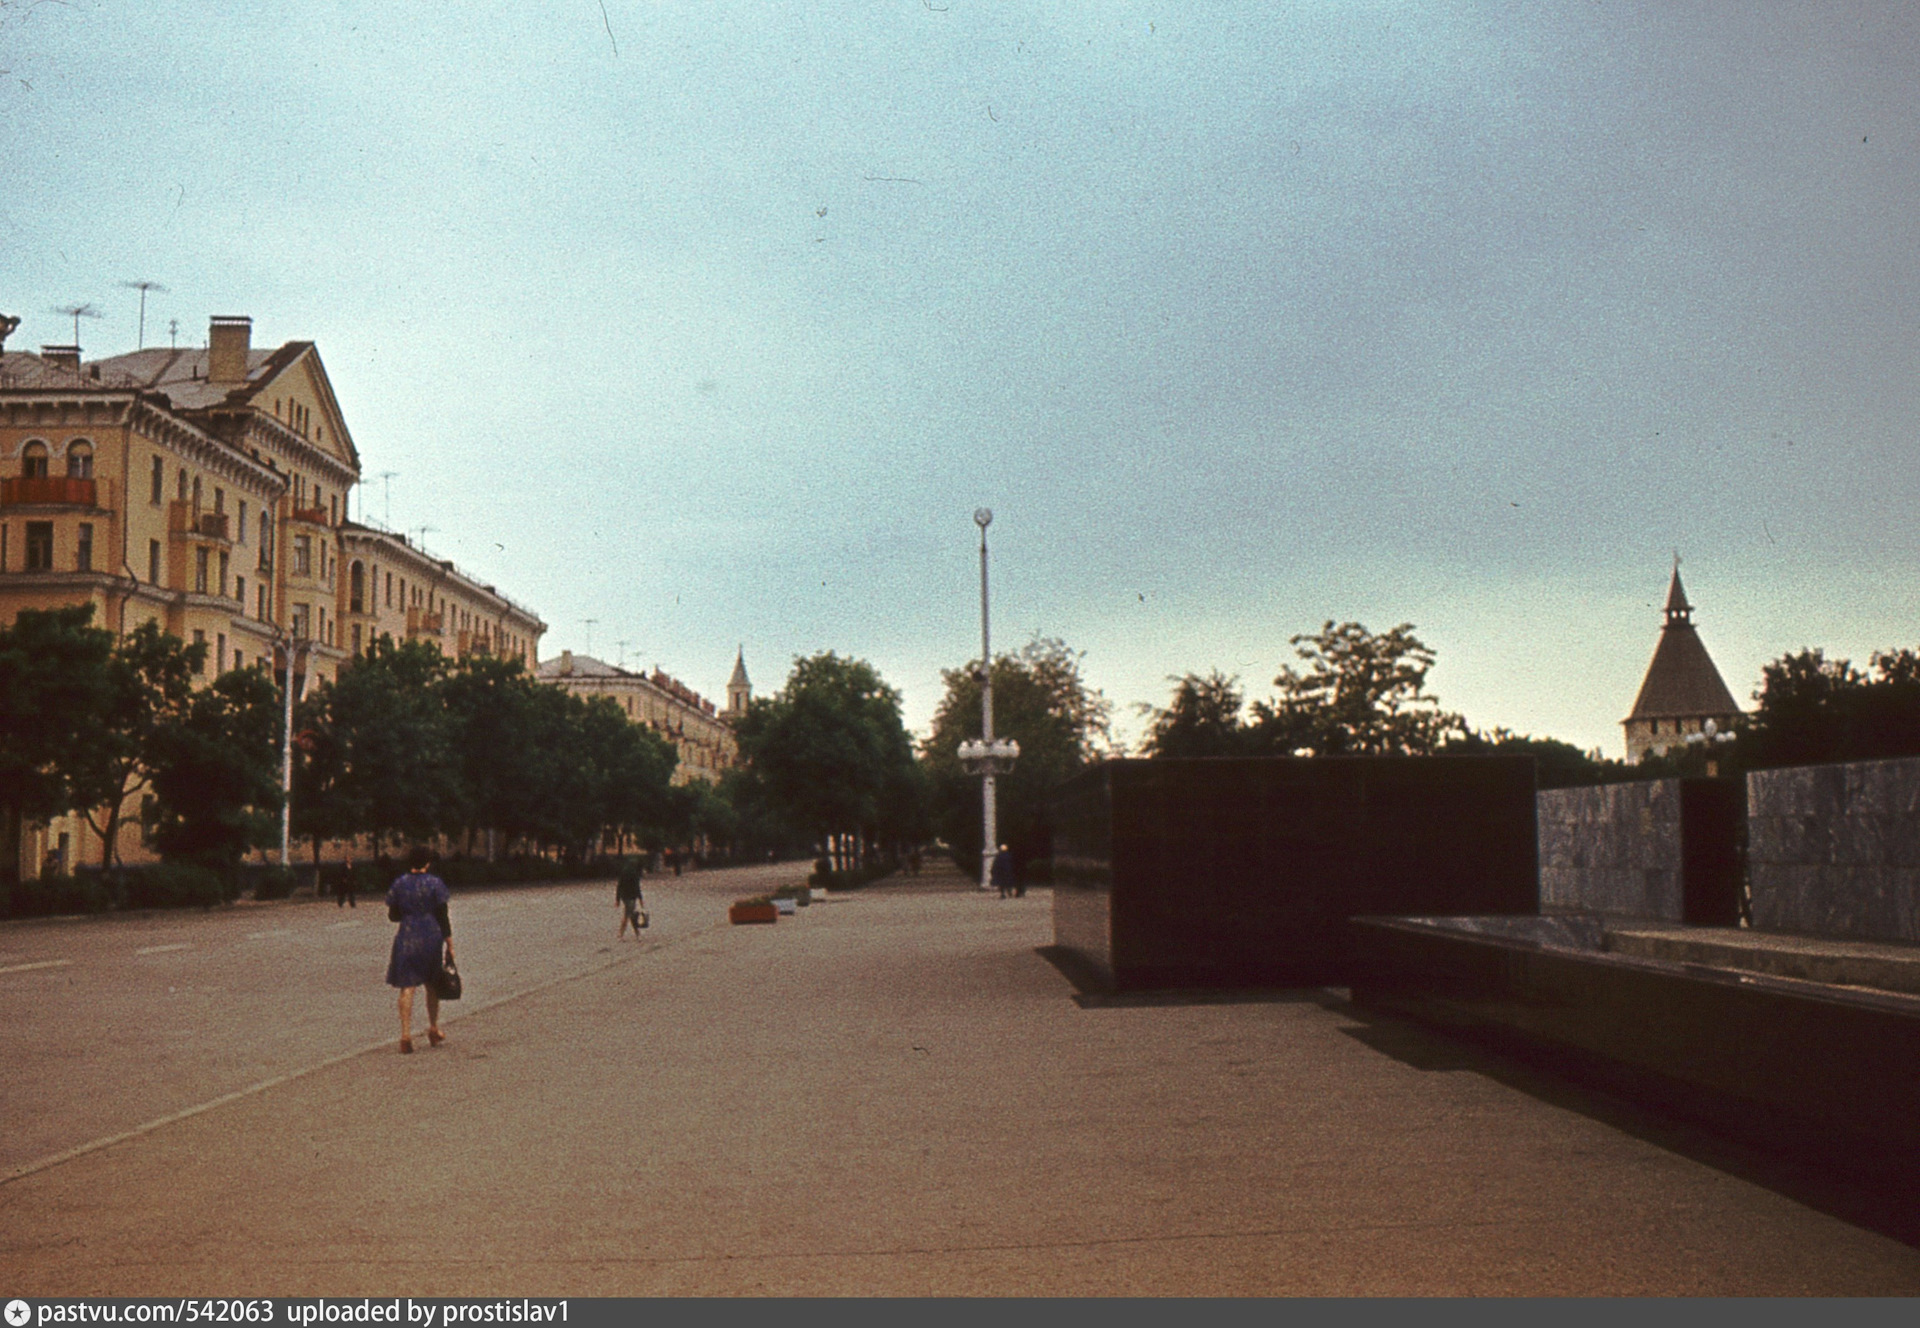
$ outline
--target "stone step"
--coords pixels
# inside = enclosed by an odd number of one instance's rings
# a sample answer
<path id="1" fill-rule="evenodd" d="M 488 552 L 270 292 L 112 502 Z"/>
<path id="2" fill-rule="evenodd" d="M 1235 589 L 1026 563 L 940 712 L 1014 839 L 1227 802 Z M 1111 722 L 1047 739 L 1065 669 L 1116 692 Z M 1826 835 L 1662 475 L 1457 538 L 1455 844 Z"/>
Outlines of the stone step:
<path id="1" fill-rule="evenodd" d="M 1806 981 L 1920 995 L 1920 945 L 1861 942 L 1767 933 L 1738 928 L 1608 926 L 1603 949 L 1634 956 L 1794 978 Z"/>

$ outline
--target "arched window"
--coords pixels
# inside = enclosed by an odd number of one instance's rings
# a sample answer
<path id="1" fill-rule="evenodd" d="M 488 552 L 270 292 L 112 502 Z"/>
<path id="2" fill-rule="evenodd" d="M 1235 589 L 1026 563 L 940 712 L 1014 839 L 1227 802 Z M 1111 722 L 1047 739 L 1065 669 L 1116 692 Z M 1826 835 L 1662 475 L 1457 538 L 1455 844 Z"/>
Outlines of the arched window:
<path id="1" fill-rule="evenodd" d="M 22 466 L 22 476 L 29 479 L 48 477 L 48 450 L 45 443 L 36 440 L 27 443 L 23 451 Z"/>
<path id="2" fill-rule="evenodd" d="M 82 479 L 93 479 L 93 448 L 89 440 L 77 439 L 70 442 L 67 450 L 66 473 L 69 478 Z"/>
<path id="3" fill-rule="evenodd" d="M 364 588 L 365 576 L 363 564 L 356 559 L 350 566 L 350 611 L 354 613 L 364 613 Z M 354 630 L 357 639 L 359 630 L 356 626 Z M 358 644 L 356 639 L 356 654 Z"/>

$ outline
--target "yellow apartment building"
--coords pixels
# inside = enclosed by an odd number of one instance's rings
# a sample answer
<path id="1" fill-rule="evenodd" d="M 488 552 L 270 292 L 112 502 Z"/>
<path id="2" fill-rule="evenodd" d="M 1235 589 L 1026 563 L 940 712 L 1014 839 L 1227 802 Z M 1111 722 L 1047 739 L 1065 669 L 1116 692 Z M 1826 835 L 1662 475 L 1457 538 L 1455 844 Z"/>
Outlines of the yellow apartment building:
<path id="1" fill-rule="evenodd" d="M 212 317 L 205 348 L 154 348 L 86 363 L 78 346 L 43 346 L 39 354 L 0 350 L 0 623 L 10 623 L 21 609 L 93 603 L 95 624 L 121 634 L 153 620 L 184 640 L 207 643 L 206 676 L 274 660 L 276 642 L 295 642 L 296 688 L 333 677 L 376 631 L 435 640 L 450 655 L 478 649 L 517 656 L 533 667 L 544 626 L 535 615 L 393 535 L 347 522 L 349 497 L 360 476 L 360 459 L 317 349 L 309 340 L 255 349 L 247 316 Z M 20 845 L 22 874 L 37 874 L 51 853 L 65 865 L 100 861 L 104 847 L 79 815 L 36 828 Z M 128 863 L 145 860 L 136 809 L 129 809 L 118 852 Z"/>
<path id="2" fill-rule="evenodd" d="M 465 575 L 449 560 L 438 559 L 412 544 L 404 535 L 359 522 L 343 522 L 340 528 L 341 560 L 345 570 L 334 618 L 342 624 L 348 654 L 358 656 L 376 638 L 431 641 L 445 654 L 456 659 L 475 653 L 520 660 L 530 673 L 536 668 L 538 643 L 547 626 L 538 616 L 489 585 Z"/>
<path id="3" fill-rule="evenodd" d="M 541 681 L 583 697 L 607 697 L 617 702 L 632 721 L 645 724 L 674 744 L 678 760 L 672 779 L 676 785 L 694 780 L 717 781 L 721 773 L 739 763 L 738 746 L 730 723 L 711 702 L 659 669 L 649 674 L 631 671 L 567 650 L 539 665 L 536 675 Z M 736 665 L 741 710 L 746 702 L 744 665 Z"/>

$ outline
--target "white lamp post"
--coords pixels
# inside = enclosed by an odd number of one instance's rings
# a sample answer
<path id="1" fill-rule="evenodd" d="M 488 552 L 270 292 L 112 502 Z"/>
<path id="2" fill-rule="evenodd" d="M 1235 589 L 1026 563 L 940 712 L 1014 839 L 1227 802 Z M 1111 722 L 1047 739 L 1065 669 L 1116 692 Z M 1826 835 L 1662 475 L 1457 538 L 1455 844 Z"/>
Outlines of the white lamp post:
<path id="1" fill-rule="evenodd" d="M 993 728 L 987 550 L 986 533 L 992 519 L 991 509 L 981 508 L 975 511 L 974 520 L 980 531 L 981 600 L 982 622 L 982 738 L 961 743 L 957 752 L 965 770 L 982 778 L 983 840 L 980 886 L 982 890 L 992 889 L 991 871 L 998 844 L 996 817 L 995 776 L 1010 772 L 1019 754 L 1018 742 L 994 739 Z"/>

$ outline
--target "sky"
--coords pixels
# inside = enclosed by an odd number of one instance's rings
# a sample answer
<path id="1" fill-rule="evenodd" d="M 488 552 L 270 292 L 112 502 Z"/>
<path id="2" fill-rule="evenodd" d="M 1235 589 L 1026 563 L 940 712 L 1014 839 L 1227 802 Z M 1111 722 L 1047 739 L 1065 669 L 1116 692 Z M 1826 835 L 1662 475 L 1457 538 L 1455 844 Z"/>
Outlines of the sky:
<path id="1" fill-rule="evenodd" d="M 950 669 L 980 652 L 977 507 L 989 507 L 994 649 L 1063 638 L 1134 740 L 1177 674 L 1221 669 L 1264 698 L 1295 637 L 1331 620 L 1414 627 L 1438 655 L 1429 688 L 1468 720 L 1618 754 L 1677 552 L 1704 642 L 1743 701 L 1769 660 L 1811 645 L 1850 659 L 1920 642 L 1920 267 L 1920 8 L 1901 4 L 1283 4 L 1255 6 L 894 0 L 807 4 L 369 0 L 194 4 L 123 0 L 0 0 L 0 311 L 23 317 L 12 350 L 72 340 L 61 305 L 94 304 L 78 331 L 88 359 L 137 347 L 139 280 L 149 280 L 146 343 L 204 344 L 209 314 L 251 314 L 255 345 L 316 341 L 364 464 L 358 511 L 405 530 L 544 617 L 543 658 L 567 649 L 667 671 L 718 699 L 740 648 L 759 693 L 778 688 L 795 657 L 830 649 L 874 662 L 924 733 Z"/>

